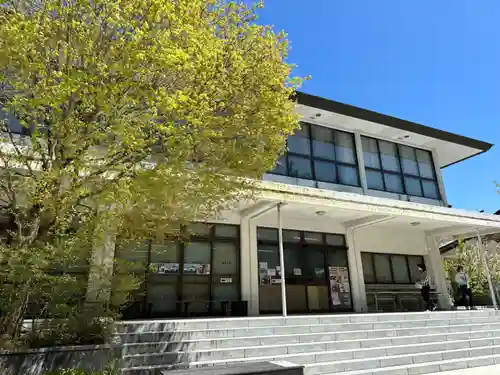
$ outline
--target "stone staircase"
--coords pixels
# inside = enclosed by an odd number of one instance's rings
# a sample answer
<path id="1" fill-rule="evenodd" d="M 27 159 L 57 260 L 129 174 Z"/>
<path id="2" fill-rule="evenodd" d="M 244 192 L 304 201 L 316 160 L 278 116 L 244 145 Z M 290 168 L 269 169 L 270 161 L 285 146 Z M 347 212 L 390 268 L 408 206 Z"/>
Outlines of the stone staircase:
<path id="1" fill-rule="evenodd" d="M 123 344 L 123 375 L 157 375 L 163 370 L 200 366 L 215 366 L 233 363 L 271 361 L 284 361 L 305 366 L 305 375 L 405 375 L 424 374 L 500 363 L 500 310 L 473 311 L 340 315 L 245 318 L 198 320 L 122 322 L 117 325 L 117 340 Z"/>

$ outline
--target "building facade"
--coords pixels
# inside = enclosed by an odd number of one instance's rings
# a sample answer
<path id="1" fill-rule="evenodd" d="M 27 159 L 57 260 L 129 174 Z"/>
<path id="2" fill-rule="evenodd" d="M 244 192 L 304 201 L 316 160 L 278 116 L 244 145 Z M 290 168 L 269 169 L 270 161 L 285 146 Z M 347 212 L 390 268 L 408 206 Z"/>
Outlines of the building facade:
<path id="1" fill-rule="evenodd" d="M 141 262 L 147 275 L 137 302 L 127 313 L 128 317 L 204 316 L 247 313 L 252 316 L 284 313 L 282 300 L 286 298 L 286 313 L 292 314 L 412 310 L 419 309 L 419 291 L 413 286 L 418 278 L 416 265 L 425 263 L 441 309 L 450 306 L 438 243 L 469 235 L 479 236 L 500 231 L 500 216 L 449 208 L 440 169 L 489 150 L 491 144 L 307 94 L 298 93 L 297 111 L 302 118 L 301 127 L 288 141 L 288 152 L 278 160 L 274 169 L 264 176 L 255 201 L 243 202 L 211 222 L 193 224 L 194 235 L 188 243 L 145 244 L 144 248 L 128 251 L 112 244 L 104 249 L 95 249 L 96 260 L 112 265 L 113 256 Z"/>

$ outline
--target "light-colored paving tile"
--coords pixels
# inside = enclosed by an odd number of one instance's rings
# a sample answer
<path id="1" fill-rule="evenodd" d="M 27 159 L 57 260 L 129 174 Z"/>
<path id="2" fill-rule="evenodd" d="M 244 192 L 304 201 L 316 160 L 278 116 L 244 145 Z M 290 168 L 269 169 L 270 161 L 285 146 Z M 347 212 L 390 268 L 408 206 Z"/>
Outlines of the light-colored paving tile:
<path id="1" fill-rule="evenodd" d="M 500 365 L 496 365 L 492 366 L 477 367 L 465 369 L 449 371 L 441 372 L 437 373 L 427 374 L 428 375 L 496 375 L 500 374 Z"/>

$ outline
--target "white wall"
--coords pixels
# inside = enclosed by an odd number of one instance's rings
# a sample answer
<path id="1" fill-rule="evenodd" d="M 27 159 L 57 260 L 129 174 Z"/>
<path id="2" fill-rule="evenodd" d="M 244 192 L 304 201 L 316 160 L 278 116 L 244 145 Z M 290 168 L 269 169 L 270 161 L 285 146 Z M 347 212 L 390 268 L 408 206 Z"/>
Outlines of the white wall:
<path id="1" fill-rule="evenodd" d="M 285 210 L 282 217 L 283 229 L 291 229 L 298 230 L 319 232 L 337 234 L 345 234 L 345 229 L 341 222 L 332 220 L 331 218 L 319 217 L 311 219 L 307 218 L 307 219 L 287 216 L 286 212 Z M 277 227 L 277 211 L 270 211 L 268 214 L 254 221 L 256 225 L 260 227 Z"/>
<path id="2" fill-rule="evenodd" d="M 354 236 L 356 251 L 363 252 L 393 253 L 397 254 L 416 255 L 427 255 L 427 246 L 424 232 L 413 230 L 408 230 L 397 227 L 391 228 L 371 226 L 354 230 Z"/>

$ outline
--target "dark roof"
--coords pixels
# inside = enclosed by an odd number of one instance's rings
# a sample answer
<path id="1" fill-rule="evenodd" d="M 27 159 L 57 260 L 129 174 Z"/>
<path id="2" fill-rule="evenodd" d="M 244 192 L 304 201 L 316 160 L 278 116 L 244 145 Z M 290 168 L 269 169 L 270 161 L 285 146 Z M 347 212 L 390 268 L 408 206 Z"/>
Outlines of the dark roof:
<path id="1" fill-rule="evenodd" d="M 481 151 L 476 154 L 442 167 L 443 168 L 459 162 L 489 150 L 493 145 L 489 143 L 467 137 L 427 126 L 413 122 L 382 114 L 336 101 L 316 96 L 302 92 L 297 92 L 296 96 L 298 103 L 304 105 L 367 121 L 418 134 L 480 150 Z"/>

